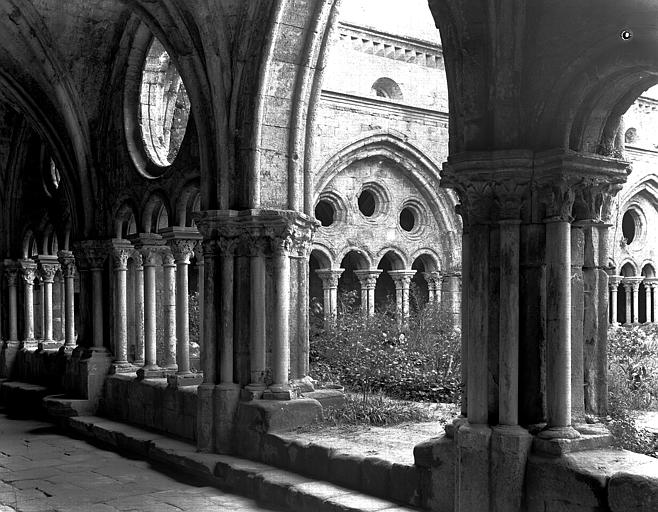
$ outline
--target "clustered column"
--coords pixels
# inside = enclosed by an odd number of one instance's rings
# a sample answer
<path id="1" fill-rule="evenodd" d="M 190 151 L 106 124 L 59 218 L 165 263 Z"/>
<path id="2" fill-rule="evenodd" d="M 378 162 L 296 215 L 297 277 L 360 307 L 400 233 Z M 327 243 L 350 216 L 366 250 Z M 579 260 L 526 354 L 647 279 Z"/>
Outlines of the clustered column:
<path id="1" fill-rule="evenodd" d="M 368 316 L 373 316 L 375 312 L 375 290 L 377 279 L 382 272 L 380 269 L 371 269 L 367 270 L 355 270 L 354 272 L 359 280 L 361 287 L 361 305 L 363 313 Z"/>
<path id="2" fill-rule="evenodd" d="M 43 315 L 43 321 L 42 325 L 43 333 L 43 348 L 49 347 L 54 343 L 53 334 L 53 287 L 55 275 L 59 267 L 59 263 L 55 256 L 39 256 L 38 261 L 39 271 L 42 283 L 43 293 L 42 307 Z"/>
<path id="3" fill-rule="evenodd" d="M 23 348 L 34 348 L 36 345 L 34 333 L 34 300 L 33 296 L 34 290 L 34 281 L 36 277 L 36 273 L 37 265 L 31 260 L 20 260 L 20 270 L 24 285 L 24 325 L 22 345 Z"/>
<path id="4" fill-rule="evenodd" d="M 417 271 L 413 270 L 409 271 L 405 270 L 392 270 L 387 272 L 390 275 L 394 282 L 396 290 L 396 302 L 397 318 L 398 324 L 401 324 L 407 320 L 410 314 L 409 305 L 409 292 L 411 280 Z"/>
<path id="5" fill-rule="evenodd" d="M 337 304 L 338 300 L 337 293 L 339 279 L 345 269 L 319 269 L 315 272 L 322 281 L 323 289 L 323 300 L 324 322 L 325 330 L 331 327 L 335 321 L 337 314 Z"/>
<path id="6" fill-rule="evenodd" d="M 422 273 L 426 281 L 427 281 L 429 294 L 429 303 L 434 304 L 441 304 L 442 282 L 443 277 L 439 271 L 433 271 Z"/>
<path id="7" fill-rule="evenodd" d="M 618 324 L 618 288 L 621 281 L 621 276 L 610 275 L 609 278 L 609 287 L 610 297 L 609 301 L 610 307 L 610 322 L 613 326 Z"/>
<path id="8" fill-rule="evenodd" d="M 9 321 L 9 341 L 14 343 L 18 341 L 18 312 L 17 291 L 18 269 L 12 261 L 5 261 L 5 272 L 8 288 Z"/>
<path id="9" fill-rule="evenodd" d="M 128 260 L 132 253 L 132 245 L 126 241 L 121 240 L 117 240 L 112 243 L 111 249 L 113 260 L 113 267 L 115 278 L 115 284 L 114 288 L 115 292 L 114 302 L 115 312 L 114 316 L 115 324 L 115 360 L 112 367 L 115 373 L 133 371 L 133 367 L 128 361 L 128 316 L 127 293 L 127 280 Z"/>

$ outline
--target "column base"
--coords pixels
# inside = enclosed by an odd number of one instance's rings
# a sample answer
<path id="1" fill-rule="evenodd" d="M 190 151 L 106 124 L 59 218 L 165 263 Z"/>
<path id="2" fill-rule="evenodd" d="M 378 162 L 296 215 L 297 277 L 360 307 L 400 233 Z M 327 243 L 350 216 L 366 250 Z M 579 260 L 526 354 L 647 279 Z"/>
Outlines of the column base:
<path id="1" fill-rule="evenodd" d="M 466 423 L 459 428 L 456 433 L 456 497 L 455 510 L 466 511 L 473 511 L 478 510 L 486 511 L 490 510 L 490 481 L 491 447 L 492 429 L 487 425 Z"/>
<path id="2" fill-rule="evenodd" d="M 136 373 L 137 373 L 137 380 L 151 379 L 162 378 L 166 378 L 167 372 L 163 369 L 155 365 L 151 365 L 153 366 L 139 368 Z"/>
<path id="3" fill-rule="evenodd" d="M 465 416 L 460 416 L 456 418 L 450 423 L 447 423 L 444 427 L 445 432 L 448 437 L 454 439 L 457 431 L 460 428 L 464 425 L 468 424 L 468 420 Z"/>
<path id="4" fill-rule="evenodd" d="M 551 438 L 547 439 L 541 437 L 542 431 L 533 439 L 533 452 L 556 456 L 561 456 L 568 453 L 589 450 L 608 448 L 612 445 L 613 439 L 612 435 L 604 428 L 586 428 L 593 433 L 579 433 L 576 429 L 572 429 L 578 434 L 578 438 Z M 586 427 L 593 427 L 589 425 Z"/>
<path id="5" fill-rule="evenodd" d="M 267 388 L 264 384 L 250 384 L 241 389 L 240 394 L 240 399 L 244 401 L 249 401 L 261 399 L 263 395 Z"/>
<path id="6" fill-rule="evenodd" d="M 296 398 L 298 395 L 296 391 L 288 384 L 278 384 L 272 385 L 267 389 L 263 392 L 262 399 L 267 400 L 290 400 Z"/>
<path id="7" fill-rule="evenodd" d="M 20 341 L 19 349 L 22 350 L 34 351 L 38 349 L 38 341 L 34 339 L 30 339 L 28 340 L 24 340 Z"/>
<path id="8" fill-rule="evenodd" d="M 48 350 L 58 350 L 61 346 L 61 342 L 60 342 L 53 340 L 42 340 L 38 342 L 38 346 L 37 350 L 39 351 Z"/>
<path id="9" fill-rule="evenodd" d="M 0 377 L 5 378 L 10 378 L 14 373 L 14 365 L 17 354 L 20 348 L 21 342 L 9 340 L 2 343 L 2 350 L 0 356 Z"/>
<path id="10" fill-rule="evenodd" d="M 128 362 L 117 362 L 115 361 L 112 365 L 110 370 L 110 374 L 132 373 L 137 371 L 137 367 Z"/>
<path id="11" fill-rule="evenodd" d="M 497 476 L 491 480 L 493 506 L 494 510 L 517 512 L 522 510 L 524 480 L 527 461 L 532 445 L 533 439 L 527 430 L 519 426 L 510 426 L 501 425 L 493 427 L 491 442 L 491 472 Z"/>
<path id="12" fill-rule="evenodd" d="M 576 439 L 580 437 L 579 432 L 571 426 L 555 427 L 550 427 L 546 426 L 542 431 L 538 433 L 538 437 L 542 439 L 548 440 L 571 439 Z"/>
<path id="13" fill-rule="evenodd" d="M 71 354 L 77 347 L 77 345 L 69 345 L 63 344 L 65 345 L 60 346 L 59 351 L 64 353 Z"/>
<path id="14" fill-rule="evenodd" d="M 203 384 L 203 373 L 193 373 L 189 372 L 191 373 L 183 374 L 167 375 L 167 383 L 169 388 L 176 389 L 180 387 L 191 386 L 197 386 Z"/>

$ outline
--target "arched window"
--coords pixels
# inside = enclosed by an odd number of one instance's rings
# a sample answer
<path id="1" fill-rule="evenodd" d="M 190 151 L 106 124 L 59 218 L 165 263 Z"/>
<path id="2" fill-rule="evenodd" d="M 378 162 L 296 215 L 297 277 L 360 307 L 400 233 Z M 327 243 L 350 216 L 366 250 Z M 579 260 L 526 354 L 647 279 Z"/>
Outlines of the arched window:
<path id="1" fill-rule="evenodd" d="M 371 87 L 371 91 L 375 96 L 399 101 L 403 100 L 403 94 L 398 84 L 393 80 L 386 77 L 382 77 L 375 81 Z"/>
<path id="2" fill-rule="evenodd" d="M 142 75 L 140 95 L 140 124 L 142 136 L 147 155 L 152 162 L 162 168 L 171 165 L 175 159 L 183 140 L 190 112 L 190 102 L 182 79 L 169 55 L 162 44 L 156 37 L 152 42 L 145 60 Z"/>

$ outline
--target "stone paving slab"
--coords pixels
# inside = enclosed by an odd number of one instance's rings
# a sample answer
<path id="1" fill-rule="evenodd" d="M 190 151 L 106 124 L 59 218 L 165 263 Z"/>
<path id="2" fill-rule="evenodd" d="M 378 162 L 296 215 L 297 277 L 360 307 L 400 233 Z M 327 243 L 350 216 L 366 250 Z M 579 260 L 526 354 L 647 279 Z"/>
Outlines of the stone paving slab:
<path id="1" fill-rule="evenodd" d="M 0 512 L 153 512 L 210 511 L 261 512 L 277 510 L 266 505 L 258 504 L 254 500 L 225 492 L 216 488 L 190 482 L 188 477 L 183 481 L 154 469 L 147 461 L 127 459 L 116 453 L 98 448 L 80 440 L 73 440 L 56 432 L 52 425 L 38 421 L 10 419 L 0 412 Z"/>

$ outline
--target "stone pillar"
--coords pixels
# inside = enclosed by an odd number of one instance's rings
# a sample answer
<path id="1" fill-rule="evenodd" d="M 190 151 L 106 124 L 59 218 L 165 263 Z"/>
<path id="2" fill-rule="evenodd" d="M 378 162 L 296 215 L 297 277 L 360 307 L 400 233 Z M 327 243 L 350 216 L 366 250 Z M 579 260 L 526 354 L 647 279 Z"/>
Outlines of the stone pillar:
<path id="1" fill-rule="evenodd" d="M 337 316 L 337 304 L 338 300 L 337 295 L 337 291 L 339 279 L 345 269 L 319 269 L 315 271 L 322 281 L 323 289 L 323 299 L 324 325 L 325 329 L 329 329 L 334 323 Z"/>
<path id="2" fill-rule="evenodd" d="M 649 301 L 647 303 L 648 312 L 650 308 L 653 315 L 652 322 L 657 324 L 658 320 L 658 295 L 656 292 L 658 285 L 658 278 L 645 278 L 644 282 L 646 287 L 650 288 L 650 298 L 652 297 L 653 302 Z M 651 318 L 650 317 L 650 313 L 647 313 L 647 319 Z"/>
<path id="3" fill-rule="evenodd" d="M 459 327 L 461 323 L 460 319 L 461 313 L 461 272 L 458 270 L 454 270 L 449 272 L 443 273 L 442 296 L 443 302 L 445 304 L 444 311 L 452 316 L 453 321 L 453 325 L 455 328 Z"/>
<path id="4" fill-rule="evenodd" d="M 42 348 L 55 348 L 55 343 L 53 335 L 53 287 L 55 275 L 59 267 L 59 263 L 56 256 L 48 256 L 40 255 L 38 258 L 39 273 L 42 281 L 43 297 L 42 305 L 43 317 L 43 341 Z"/>
<path id="5" fill-rule="evenodd" d="M 272 338 L 272 376 L 273 382 L 269 389 L 272 394 L 272 398 L 282 398 L 287 399 L 291 398 L 291 390 L 289 382 L 290 360 L 290 344 L 289 340 L 290 324 L 290 269 L 291 265 L 290 258 L 291 242 L 285 237 L 278 237 L 273 240 L 273 256 L 272 260 L 273 268 L 274 304 Z"/>
<path id="6" fill-rule="evenodd" d="M 144 277 L 144 366 L 137 371 L 138 379 L 151 378 L 162 378 L 164 374 L 157 361 L 156 328 L 157 319 L 156 310 L 157 305 L 156 296 L 156 266 L 162 263 L 163 246 L 165 242 L 160 235 L 151 233 L 143 233 L 129 236 L 135 248 L 141 253 Z"/>
<path id="7" fill-rule="evenodd" d="M 34 305 L 33 290 L 37 267 L 35 263 L 31 260 L 20 260 L 20 269 L 24 284 L 24 327 L 22 348 L 31 349 L 36 349 L 36 343 L 34 329 Z"/>
<path id="8" fill-rule="evenodd" d="M 398 324 L 404 323 L 408 318 L 410 314 L 409 305 L 409 292 L 411 280 L 416 273 L 416 270 L 392 270 L 387 272 L 394 281 L 396 290 L 396 307 L 398 318 Z"/>
<path id="9" fill-rule="evenodd" d="M 75 287 L 74 281 L 76 268 L 74 254 L 70 251 L 58 251 L 58 257 L 62 270 L 62 274 L 64 282 L 64 350 L 73 350 L 76 345 L 75 314 L 75 305 L 74 301 Z"/>
<path id="10" fill-rule="evenodd" d="M 623 278 L 622 282 L 625 292 L 625 324 L 630 325 L 632 322 L 632 310 L 633 288 L 632 283 L 627 280 L 629 278 Z"/>
<path id="11" fill-rule="evenodd" d="M 195 256 L 197 263 L 198 291 L 199 317 L 198 321 L 199 325 L 199 346 L 203 347 L 204 327 L 204 296 L 205 280 L 203 248 L 202 242 L 200 240 L 195 246 Z"/>
<path id="12" fill-rule="evenodd" d="M 585 257 L 585 235 L 586 225 L 581 222 L 574 222 L 571 226 L 571 272 L 570 276 L 571 290 L 571 415 L 573 424 L 581 424 L 585 422 L 585 395 L 584 391 L 585 371 L 585 340 L 588 340 L 588 347 L 595 344 L 596 338 L 596 322 L 598 318 L 598 305 L 596 271 Z"/>
<path id="13" fill-rule="evenodd" d="M 633 323 L 639 323 L 639 286 L 643 278 L 637 278 L 632 281 L 633 297 Z"/>
<path id="14" fill-rule="evenodd" d="M 143 258 L 140 252 L 135 250 L 132 255 L 135 265 L 134 281 L 133 286 L 134 293 L 135 321 L 134 338 L 135 350 L 134 365 L 139 367 L 144 365 L 145 357 L 144 315 L 144 275 Z"/>
<path id="15" fill-rule="evenodd" d="M 250 266 L 250 336 L 250 384 L 245 388 L 252 398 L 261 398 L 263 392 L 266 388 L 265 381 L 266 358 L 266 264 L 263 243 L 256 239 L 251 247 Z"/>
<path id="16" fill-rule="evenodd" d="M 135 368 L 128 362 L 128 327 L 127 280 L 128 260 L 132 254 L 133 250 L 132 246 L 129 241 L 120 239 L 114 239 L 111 243 L 109 249 L 112 255 L 113 269 L 115 281 L 114 292 L 114 334 L 115 358 L 112 367 L 114 373 L 132 372 Z"/>
<path id="17" fill-rule="evenodd" d="M 622 278 L 621 276 L 617 276 L 611 275 L 609 278 L 609 285 L 608 283 L 610 294 L 610 310 L 611 314 L 610 318 L 610 322 L 613 326 L 618 324 L 618 312 L 617 308 L 618 294 L 618 288 Z"/>
<path id="18" fill-rule="evenodd" d="M 8 305 L 9 325 L 8 340 L 12 342 L 18 342 L 18 313 L 17 290 L 18 269 L 12 260 L 5 260 L 5 273 L 8 289 Z"/>
<path id="19" fill-rule="evenodd" d="M 424 272 L 423 275 L 428 285 L 429 297 L 429 303 L 437 306 L 438 307 L 441 303 L 442 274 L 438 271 L 433 271 L 431 272 Z"/>
<path id="20" fill-rule="evenodd" d="M 546 225 L 546 246 L 547 282 L 550 288 L 547 298 L 547 345 L 546 349 L 547 359 L 546 369 L 547 393 L 547 428 L 540 433 L 541 437 L 549 439 L 571 439 L 579 437 L 578 432 L 573 429 L 571 415 L 571 262 L 571 228 L 568 214 L 556 215 L 551 212 L 545 221 Z M 569 196 L 573 202 L 573 194 L 566 190 L 559 190 L 564 194 L 564 198 L 553 198 L 559 203 L 552 206 L 559 209 L 570 211 Z"/>
<path id="21" fill-rule="evenodd" d="M 368 316 L 373 316 L 375 312 L 375 293 L 376 281 L 383 270 L 377 269 L 371 269 L 367 270 L 359 270 L 353 271 L 359 280 L 361 287 L 361 305 L 363 313 Z"/>
<path id="22" fill-rule="evenodd" d="M 65 345 L 66 321 L 66 286 L 65 279 L 63 273 L 63 268 L 61 268 L 61 261 L 60 266 L 61 269 L 58 275 L 59 299 L 59 307 L 60 317 L 58 339 Z"/>
<path id="23" fill-rule="evenodd" d="M 646 323 L 651 323 L 652 321 L 652 285 L 651 287 L 645 278 L 644 282 L 645 290 L 645 313 Z"/>
<path id="24" fill-rule="evenodd" d="M 176 266 L 176 299 L 175 303 L 176 313 L 176 359 L 178 368 L 175 376 L 168 376 L 168 382 L 170 386 L 196 385 L 201 383 L 203 375 L 191 373 L 189 354 L 189 287 L 188 282 L 190 261 L 195 247 L 202 237 L 196 228 L 173 227 L 161 231 L 172 253 Z"/>
<path id="25" fill-rule="evenodd" d="M 177 346 L 176 329 L 176 266 L 174 258 L 171 252 L 168 248 L 164 248 L 162 253 L 163 267 L 163 279 L 164 295 L 163 299 L 164 321 L 164 336 L 165 354 L 164 369 L 170 372 L 174 372 L 178 370 L 176 359 Z"/>

